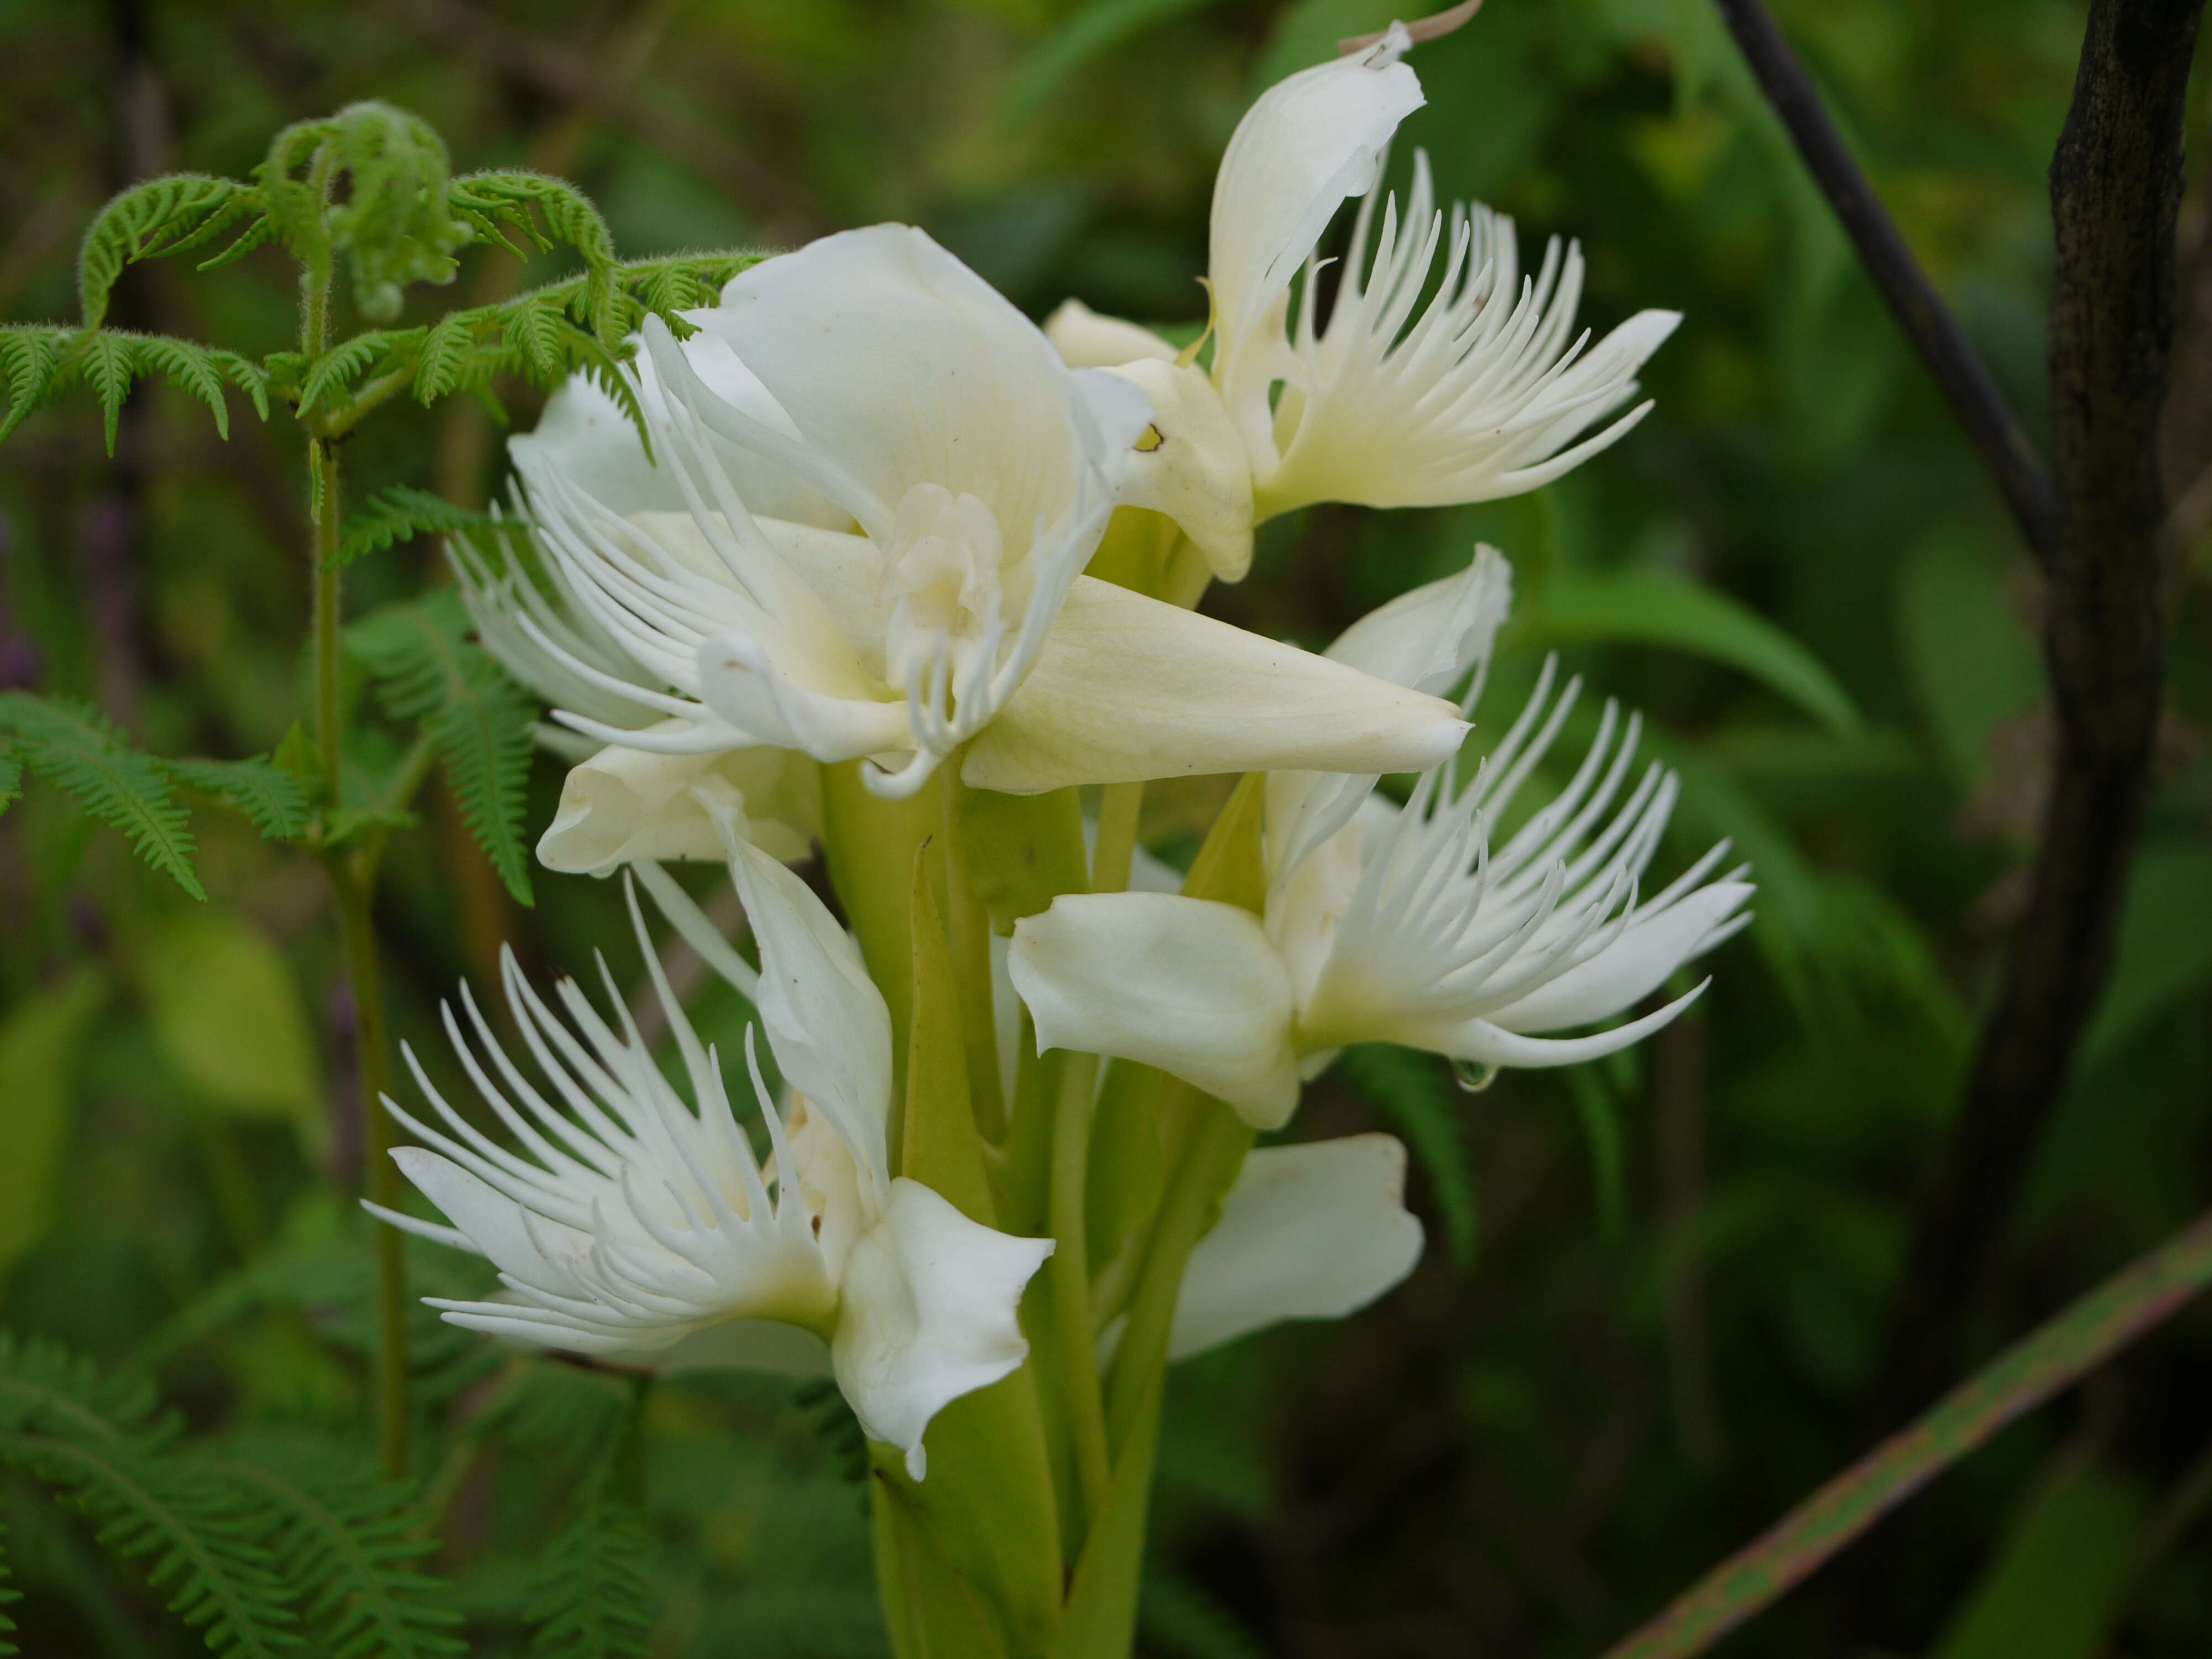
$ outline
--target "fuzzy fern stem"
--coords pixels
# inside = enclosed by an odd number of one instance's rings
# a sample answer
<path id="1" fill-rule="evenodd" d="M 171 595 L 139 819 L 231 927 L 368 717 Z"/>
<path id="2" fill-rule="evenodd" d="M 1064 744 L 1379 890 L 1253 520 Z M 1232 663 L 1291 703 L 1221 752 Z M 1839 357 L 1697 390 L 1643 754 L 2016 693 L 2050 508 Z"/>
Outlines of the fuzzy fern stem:
<path id="1" fill-rule="evenodd" d="M 365 1134 L 366 1182 L 370 1198 L 381 1206 L 395 1209 L 404 1202 L 398 1170 L 390 1155 L 394 1140 L 392 1122 L 380 1103 L 392 1085 L 387 1028 L 373 918 L 374 883 L 334 860 L 331 871 L 356 1012 L 356 1058 Z M 379 1340 L 375 1374 L 375 1394 L 380 1460 L 388 1477 L 403 1478 L 407 1469 L 410 1369 L 407 1351 L 405 1264 L 398 1229 L 379 1226 L 374 1232 Z"/>
<path id="2" fill-rule="evenodd" d="M 373 913 L 380 840 L 355 853 L 329 848 L 324 855 L 339 922 L 346 973 L 355 1006 L 355 1060 L 369 1197 L 388 1208 L 402 1203 L 398 1173 L 390 1156 L 394 1129 L 380 1103 L 391 1088 L 388 1035 Z M 342 569 L 342 503 L 337 445 L 333 436 L 311 433 L 307 450 L 313 528 L 311 568 L 313 726 L 319 753 L 325 823 L 343 805 L 341 669 Z M 403 1479 L 408 1468 L 409 1381 L 405 1266 L 401 1237 L 392 1227 L 374 1229 L 378 1337 L 374 1391 L 380 1463 L 387 1478 Z M 332 279 L 331 260 L 311 254 L 303 270 L 301 344 L 308 361 L 316 361 L 329 347 Z M 330 146 L 326 143 L 313 170 L 321 199 L 328 199 Z"/>

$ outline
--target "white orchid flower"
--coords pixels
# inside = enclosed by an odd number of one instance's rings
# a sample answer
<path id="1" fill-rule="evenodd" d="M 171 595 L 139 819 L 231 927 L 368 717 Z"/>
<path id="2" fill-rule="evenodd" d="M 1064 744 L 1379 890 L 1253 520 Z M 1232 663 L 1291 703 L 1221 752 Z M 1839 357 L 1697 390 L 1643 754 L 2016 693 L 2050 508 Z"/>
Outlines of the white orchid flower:
<path id="1" fill-rule="evenodd" d="M 1526 709 L 1463 788 L 1449 763 L 1425 773 L 1403 810 L 1365 791 L 1367 781 L 1272 779 L 1264 821 L 1271 875 L 1264 918 L 1229 904 L 1162 894 L 1066 895 L 1016 927 L 1008 971 L 1032 1016 L 1038 1042 L 1157 1066 L 1230 1103 L 1258 1128 L 1279 1127 L 1293 1110 L 1300 1085 L 1346 1044 L 1380 1040 L 1427 1049 L 1479 1067 L 1562 1066 L 1629 1046 L 1674 1018 L 1705 987 L 1627 1024 L 1574 1037 L 1549 1035 L 1614 1018 L 1745 925 L 1751 886 L 1738 872 L 1709 881 L 1728 849 L 1724 842 L 1648 900 L 1639 886 L 1675 801 L 1676 781 L 1655 764 L 1627 786 L 1641 723 L 1608 703 L 1590 750 L 1565 787 L 1497 848 L 1490 834 L 1550 749 L 1580 689 L 1576 680 L 1554 699 L 1549 662 Z M 1485 549 L 1464 574 L 1429 586 L 1358 623 L 1332 649 L 1395 663 L 1409 678 L 1449 673 L 1486 657 L 1503 598 L 1499 562 Z"/>
<path id="2" fill-rule="evenodd" d="M 1111 514 L 1125 465 L 1152 410 L 1124 380 L 1070 371 L 1033 325 L 919 230 L 883 226 L 831 237 L 748 270 L 727 285 L 720 307 L 688 314 L 698 332 L 683 347 L 656 321 L 643 334 L 653 371 L 634 383 L 653 434 L 655 464 L 682 493 L 683 510 L 631 509 L 593 494 L 593 475 L 539 444 L 514 450 L 541 542 L 578 602 L 664 693 L 599 671 L 547 635 L 545 648 L 593 686 L 685 726 L 642 732 L 568 710 L 557 717 L 605 742 L 673 755 L 770 744 L 830 762 L 869 757 L 871 788 L 907 794 L 963 745 L 969 784 L 1011 793 L 1274 764 L 1331 769 L 1429 763 L 1458 740 L 1449 705 L 1080 575 Z M 848 515 L 850 529 L 781 520 L 750 498 L 732 449 Z"/>
<path id="3" fill-rule="evenodd" d="M 1397 25 L 1369 48 L 1288 76 L 1255 102 L 1231 137 L 1217 179 L 1209 229 L 1214 350 L 1209 372 L 1147 331 L 1070 303 L 1046 328 L 1071 364 L 1111 368 L 1146 388 L 1155 404 L 1157 441 L 1132 461 L 1124 500 L 1173 516 L 1224 580 L 1240 578 L 1249 561 L 1252 524 L 1319 501 L 1390 507 L 1461 504 L 1512 495 L 1546 483 L 1624 436 L 1651 405 L 1619 411 L 1636 396 L 1635 373 L 1680 323 L 1678 313 L 1644 310 L 1588 350 L 1589 334 L 1572 335 L 1584 274 L 1579 247 L 1553 240 L 1534 278 L 1520 275 L 1512 221 L 1476 204 L 1437 210 L 1425 156 L 1419 155 L 1403 219 L 1393 198 L 1374 235 L 1375 186 L 1396 127 L 1425 101 L 1417 76 L 1402 59 L 1413 40 Z M 1325 324 L 1316 327 L 1317 245 L 1340 204 L 1362 198 L 1336 296 Z M 1291 313 L 1293 277 L 1306 273 L 1294 323 Z"/>
<path id="4" fill-rule="evenodd" d="M 674 754 L 595 742 L 564 727 L 540 726 L 538 740 L 571 763 L 555 816 L 537 846 L 539 862 L 557 872 L 602 875 L 636 860 L 720 859 L 720 839 L 695 791 L 707 787 L 744 814 L 757 843 L 787 862 L 804 860 L 822 829 L 818 763 L 795 751 L 764 747 Z M 510 675 L 548 702 L 607 727 L 642 732 L 648 740 L 685 733 L 692 728 L 632 699 L 661 690 L 577 600 L 557 565 L 544 562 L 543 586 L 515 550 L 524 529 L 494 508 L 507 527 L 495 553 L 449 538 L 447 559 L 481 642 Z M 580 374 L 556 392 L 536 433 L 515 441 L 552 452 L 618 500 L 652 501 L 659 488 L 635 429 L 614 399 Z M 605 689 L 611 681 L 629 688 L 621 694 Z"/>
<path id="5" fill-rule="evenodd" d="M 392 1152 L 404 1174 L 453 1224 L 445 1227 L 369 1206 L 392 1225 L 489 1258 L 506 1287 L 499 1301 L 431 1300 L 448 1322 L 529 1344 L 665 1370 L 732 1365 L 804 1376 L 831 1371 L 869 1436 L 901 1448 L 916 1480 L 925 1474 L 924 1431 L 943 1405 L 1012 1372 L 1028 1352 L 1016 1316 L 1023 1288 L 1053 1249 L 1052 1240 L 1014 1238 L 970 1220 L 933 1189 L 887 1171 L 885 1128 L 892 1073 L 890 1017 L 848 938 L 799 878 L 756 847 L 735 844 L 731 866 L 762 954 L 754 991 L 772 1054 L 793 1093 L 781 1110 L 769 1097 L 748 1036 L 748 1062 L 773 1157 L 763 1166 L 732 1109 L 717 1053 L 702 1047 L 668 988 L 631 896 L 632 920 L 684 1063 L 696 1109 L 665 1079 L 616 995 L 617 1030 L 570 981 L 556 988 L 565 1023 L 521 977 L 510 952 L 502 967 L 514 1018 L 552 1097 L 509 1059 L 465 989 L 468 1035 L 448 1006 L 446 1026 L 465 1072 L 521 1150 L 511 1150 L 477 1128 L 437 1093 L 410 1049 L 407 1062 L 444 1128 L 431 1127 L 387 1099 L 386 1107 L 426 1145 Z"/>

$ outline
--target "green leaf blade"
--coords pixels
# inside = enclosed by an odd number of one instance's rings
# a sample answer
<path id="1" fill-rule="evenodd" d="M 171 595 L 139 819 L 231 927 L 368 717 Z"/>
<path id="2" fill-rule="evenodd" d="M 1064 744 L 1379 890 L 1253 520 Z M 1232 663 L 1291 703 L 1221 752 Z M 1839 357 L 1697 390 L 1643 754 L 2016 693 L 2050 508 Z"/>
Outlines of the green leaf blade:
<path id="1" fill-rule="evenodd" d="M 1856 707 L 1835 676 L 1794 638 L 1726 594 L 1685 579 L 1632 572 L 1602 575 L 1559 574 L 1541 589 L 1519 630 L 1521 642 L 1540 645 L 1595 642 L 1658 645 L 1686 650 L 1744 672 L 1839 734 L 1856 732 L 1863 724 Z"/>

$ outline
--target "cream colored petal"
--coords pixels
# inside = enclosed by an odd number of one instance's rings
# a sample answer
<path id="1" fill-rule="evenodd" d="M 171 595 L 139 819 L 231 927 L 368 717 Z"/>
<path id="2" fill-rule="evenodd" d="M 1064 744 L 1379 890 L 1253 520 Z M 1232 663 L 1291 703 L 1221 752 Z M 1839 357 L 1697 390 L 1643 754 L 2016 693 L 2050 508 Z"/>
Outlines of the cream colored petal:
<path id="1" fill-rule="evenodd" d="M 1123 504 L 1158 511 L 1173 520 L 1203 553 L 1218 580 L 1239 581 L 1249 569 L 1254 548 L 1250 464 L 1242 441 L 1212 382 L 1197 368 L 1146 358 L 1110 371 L 1145 391 L 1153 409 L 1149 434 L 1128 460 L 1120 498 Z"/>
<path id="2" fill-rule="evenodd" d="M 869 1437 L 902 1449 L 910 1476 L 921 1480 L 927 1470 L 923 1437 L 930 1419 L 946 1404 L 1012 1373 L 1029 1353 L 1017 1314 L 1024 1288 L 1055 1248 L 1051 1239 L 1017 1238 L 968 1218 L 933 1190 L 903 1176 L 892 1183 L 887 1215 L 854 1247 L 841 1289 L 841 1311 L 831 1352 L 840 1387 Z"/>
<path id="3" fill-rule="evenodd" d="M 1280 309 L 1294 275 L 1313 250 L 1340 203 L 1373 188 L 1381 157 L 1400 123 L 1425 101 L 1417 76 L 1399 58 L 1410 43 L 1401 28 L 1373 47 L 1302 71 L 1273 86 L 1255 102 L 1233 133 L 1218 174 L 1211 212 L 1209 271 L 1218 316 L 1217 371 L 1255 454 L 1268 453 L 1267 386 L 1280 343 Z"/>
<path id="4" fill-rule="evenodd" d="M 772 856 L 732 834 L 724 839 L 731 872 L 761 953 L 757 1006 L 778 1066 L 791 1086 L 830 1118 L 846 1139 L 875 1191 L 888 1177 L 885 1121 L 892 1079 L 892 1036 L 889 1013 L 852 940 L 805 884 Z"/>
<path id="5" fill-rule="evenodd" d="M 1467 728 L 1451 705 L 1316 656 L 1096 579 L 1079 577 L 1028 680 L 969 748 L 962 776 L 971 787 L 1026 794 L 1066 786 L 1256 770 L 1301 769 L 1368 774 L 1425 770 L 1455 750 Z"/>
<path id="6" fill-rule="evenodd" d="M 731 633 L 705 641 L 697 648 L 696 675 L 702 700 L 720 718 L 778 746 L 802 750 L 823 763 L 907 750 L 914 741 L 906 705 L 890 698 L 888 689 L 870 682 L 854 663 L 809 659 L 787 641 Z"/>
<path id="7" fill-rule="evenodd" d="M 1061 895 L 1048 910 L 1018 922 L 1009 960 L 1010 976 L 1032 1016 L 1039 1051 L 1059 1047 L 1153 1065 L 1231 1104 L 1255 1128 L 1279 1128 L 1293 1110 L 1298 1094 L 1290 977 L 1255 917 L 1234 906 L 1171 894 Z"/>
<path id="8" fill-rule="evenodd" d="M 1076 494 L 1081 453 L 1073 410 L 1080 396 L 1072 374 L 1035 325 L 953 256 L 913 227 L 886 224 L 831 235 L 750 268 L 727 284 L 720 308 L 687 314 L 687 321 L 726 342 L 788 416 L 807 448 L 842 469 L 873 503 L 845 502 L 872 537 L 885 538 L 901 499 L 915 485 L 928 483 L 988 501 L 1010 538 L 1026 535 L 1041 518 L 1055 518 Z"/>
<path id="9" fill-rule="evenodd" d="M 1185 1358 L 1287 1319 L 1340 1319 L 1364 1308 L 1403 1280 L 1417 1264 L 1423 1247 L 1424 1228 L 1402 1204 L 1407 1154 L 1401 1143 L 1387 1134 L 1364 1134 L 1346 1139 L 1254 1150 L 1224 1202 L 1220 1219 L 1191 1254 L 1170 1335 L 1170 1358 Z"/>
<path id="10" fill-rule="evenodd" d="M 1498 630 L 1511 611 L 1512 569 L 1496 548 L 1479 544 L 1467 569 L 1401 594 L 1353 623 L 1328 648 L 1328 657 L 1399 684 L 1443 696 L 1476 665 L 1488 661 Z"/>
<path id="11" fill-rule="evenodd" d="M 721 860 L 720 836 L 692 791 L 712 780 L 732 792 L 748 822 L 750 838 L 775 858 L 790 863 L 805 858 L 820 828 L 818 764 L 794 750 L 750 747 L 696 756 L 668 755 L 610 745 L 569 771 L 554 819 L 538 844 L 538 858 L 549 870 L 604 876 L 622 865 L 641 860 Z M 672 720 L 654 730 L 680 730 L 686 723 Z"/>
<path id="12" fill-rule="evenodd" d="M 1043 325 L 1045 335 L 1071 368 L 1107 368 L 1148 359 L 1172 362 L 1178 355 L 1176 346 L 1139 325 L 1098 313 L 1073 297 L 1056 308 Z"/>

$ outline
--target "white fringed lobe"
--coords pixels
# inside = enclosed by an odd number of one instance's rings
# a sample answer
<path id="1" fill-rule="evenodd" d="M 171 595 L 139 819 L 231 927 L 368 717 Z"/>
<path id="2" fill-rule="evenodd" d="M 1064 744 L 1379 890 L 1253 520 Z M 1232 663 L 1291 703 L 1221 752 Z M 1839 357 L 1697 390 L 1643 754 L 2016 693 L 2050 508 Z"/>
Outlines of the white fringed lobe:
<path id="1" fill-rule="evenodd" d="M 1052 1240 L 1016 1239 L 972 1221 L 919 1182 L 889 1176 L 882 1139 L 890 1082 L 889 1017 L 848 939 L 811 895 L 773 858 L 740 842 L 731 857 L 763 958 L 752 985 L 778 1065 L 796 1091 L 781 1108 L 769 1096 L 748 1030 L 747 1060 L 772 1156 L 763 1166 L 732 1111 L 717 1054 L 701 1044 L 652 951 L 633 890 L 632 924 L 681 1057 L 696 1110 L 663 1076 L 607 978 L 619 1026 L 610 1026 L 573 981 L 556 987 L 564 1019 L 530 988 L 507 952 L 501 970 L 517 1027 L 552 1099 L 507 1055 L 465 988 L 465 1031 L 449 1005 L 444 1020 L 464 1071 L 523 1152 L 513 1152 L 470 1122 L 437 1092 L 410 1048 L 404 1057 L 440 1127 L 383 1103 L 423 1145 L 395 1149 L 394 1161 L 453 1224 L 441 1226 L 370 1205 L 370 1211 L 401 1229 L 486 1256 L 499 1268 L 503 1293 L 494 1301 L 429 1299 L 448 1322 L 522 1342 L 660 1370 L 738 1364 L 792 1374 L 830 1370 L 869 1435 L 902 1448 L 915 1479 L 924 1473 L 923 1431 L 942 1405 L 1010 1373 L 1027 1355 L 1016 1313 L 1024 1286 L 1052 1249 Z"/>

